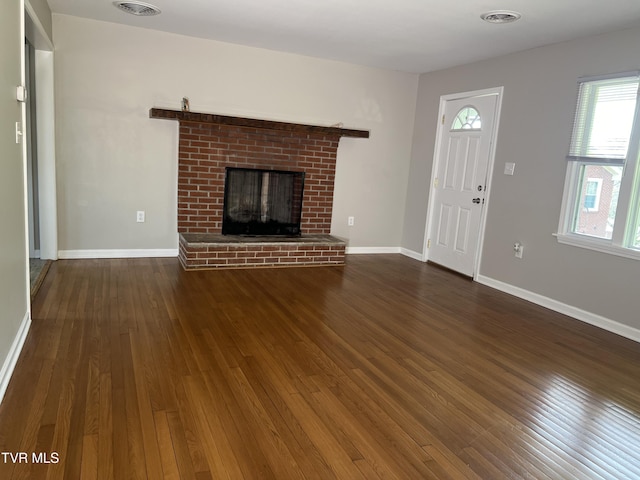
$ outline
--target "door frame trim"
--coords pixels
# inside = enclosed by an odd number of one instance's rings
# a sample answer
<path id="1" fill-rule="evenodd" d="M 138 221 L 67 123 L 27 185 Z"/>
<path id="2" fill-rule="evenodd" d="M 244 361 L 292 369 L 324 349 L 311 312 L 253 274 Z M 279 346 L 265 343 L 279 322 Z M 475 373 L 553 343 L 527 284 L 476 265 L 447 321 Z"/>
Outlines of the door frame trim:
<path id="1" fill-rule="evenodd" d="M 459 100 L 484 96 L 497 95 L 496 107 L 487 168 L 487 175 L 485 195 L 485 201 L 481 214 L 478 244 L 474 266 L 473 278 L 475 281 L 480 271 L 485 232 L 487 212 L 490 204 L 490 197 L 498 132 L 504 87 L 500 86 L 492 88 L 442 95 L 439 104 L 434 152 L 432 163 L 432 169 L 429 186 L 429 192 L 425 234 L 423 245 L 422 261 L 425 262 L 429 260 L 428 240 L 432 237 L 432 223 L 434 211 L 433 199 L 434 193 L 433 187 L 438 170 L 440 154 L 442 149 L 442 140 L 443 128 L 447 127 L 439 120 L 444 114 L 447 101 Z"/>

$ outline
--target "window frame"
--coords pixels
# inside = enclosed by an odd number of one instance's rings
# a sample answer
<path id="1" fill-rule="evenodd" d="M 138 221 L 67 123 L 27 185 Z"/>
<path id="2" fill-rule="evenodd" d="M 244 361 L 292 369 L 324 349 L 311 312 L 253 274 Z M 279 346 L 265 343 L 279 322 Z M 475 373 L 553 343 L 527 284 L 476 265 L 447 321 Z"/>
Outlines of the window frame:
<path id="1" fill-rule="evenodd" d="M 613 165 L 609 162 L 585 161 L 578 159 L 567 159 L 567 166 L 558 232 L 556 236 L 559 243 L 570 245 L 633 259 L 640 260 L 640 246 L 633 245 L 640 214 L 640 169 L 638 165 L 640 161 L 638 157 L 640 153 L 640 83 L 636 97 L 635 113 L 626 158 L 621 164 L 623 169 L 614 225 L 611 239 L 594 237 L 572 232 L 572 226 L 573 220 L 580 196 L 580 173 L 583 166 L 588 165 Z M 640 77 L 639 72 L 625 72 L 612 75 L 596 77 L 587 77 L 579 79 L 579 83 L 602 80 L 629 77 Z M 580 99 L 577 99 L 575 108 L 578 109 Z M 570 138 L 574 138 L 573 126 Z"/>

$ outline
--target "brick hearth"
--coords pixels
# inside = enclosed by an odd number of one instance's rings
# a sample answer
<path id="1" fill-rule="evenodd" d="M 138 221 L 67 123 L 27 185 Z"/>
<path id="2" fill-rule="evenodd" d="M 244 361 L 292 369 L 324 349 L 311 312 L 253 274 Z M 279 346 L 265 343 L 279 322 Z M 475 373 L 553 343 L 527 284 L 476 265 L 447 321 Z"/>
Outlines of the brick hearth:
<path id="1" fill-rule="evenodd" d="M 317 235 L 298 238 L 245 237 L 199 234 L 180 234 L 180 251 L 179 258 L 183 267 L 188 270 L 207 268 L 243 268 L 298 266 L 335 265 L 343 265 L 345 261 L 345 242 L 328 235 Z"/>
<path id="2" fill-rule="evenodd" d="M 179 120 L 178 197 L 178 231 L 180 235 L 180 260 L 185 269 L 307 265 L 344 265 L 345 243 L 330 236 L 336 158 L 340 136 L 367 138 L 370 132 L 330 127 L 314 126 L 151 108 L 150 117 Z M 302 237 L 291 239 L 233 237 L 221 236 L 225 167 L 252 168 L 306 172 L 301 227 Z"/>

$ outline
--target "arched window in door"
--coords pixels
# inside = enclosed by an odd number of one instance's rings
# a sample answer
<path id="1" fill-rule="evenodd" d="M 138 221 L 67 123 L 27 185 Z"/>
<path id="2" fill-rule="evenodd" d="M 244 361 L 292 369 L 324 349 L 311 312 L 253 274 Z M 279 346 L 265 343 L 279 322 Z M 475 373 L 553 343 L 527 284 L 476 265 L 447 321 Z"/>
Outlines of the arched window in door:
<path id="1" fill-rule="evenodd" d="M 451 131 L 476 130 L 481 130 L 481 120 L 480 113 L 472 106 L 465 106 L 459 110 L 451 126 Z"/>

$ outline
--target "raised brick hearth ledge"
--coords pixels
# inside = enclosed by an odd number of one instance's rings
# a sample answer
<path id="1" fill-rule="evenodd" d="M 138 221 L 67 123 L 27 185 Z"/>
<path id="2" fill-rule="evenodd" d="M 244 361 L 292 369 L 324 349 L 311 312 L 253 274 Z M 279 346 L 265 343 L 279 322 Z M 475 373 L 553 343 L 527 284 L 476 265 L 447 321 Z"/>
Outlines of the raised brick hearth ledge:
<path id="1" fill-rule="evenodd" d="M 345 242 L 329 235 L 317 235 L 298 237 L 254 237 L 208 234 L 180 234 L 179 249 L 179 259 L 182 265 L 186 270 L 232 268 L 241 268 L 344 265 L 346 244 Z"/>

